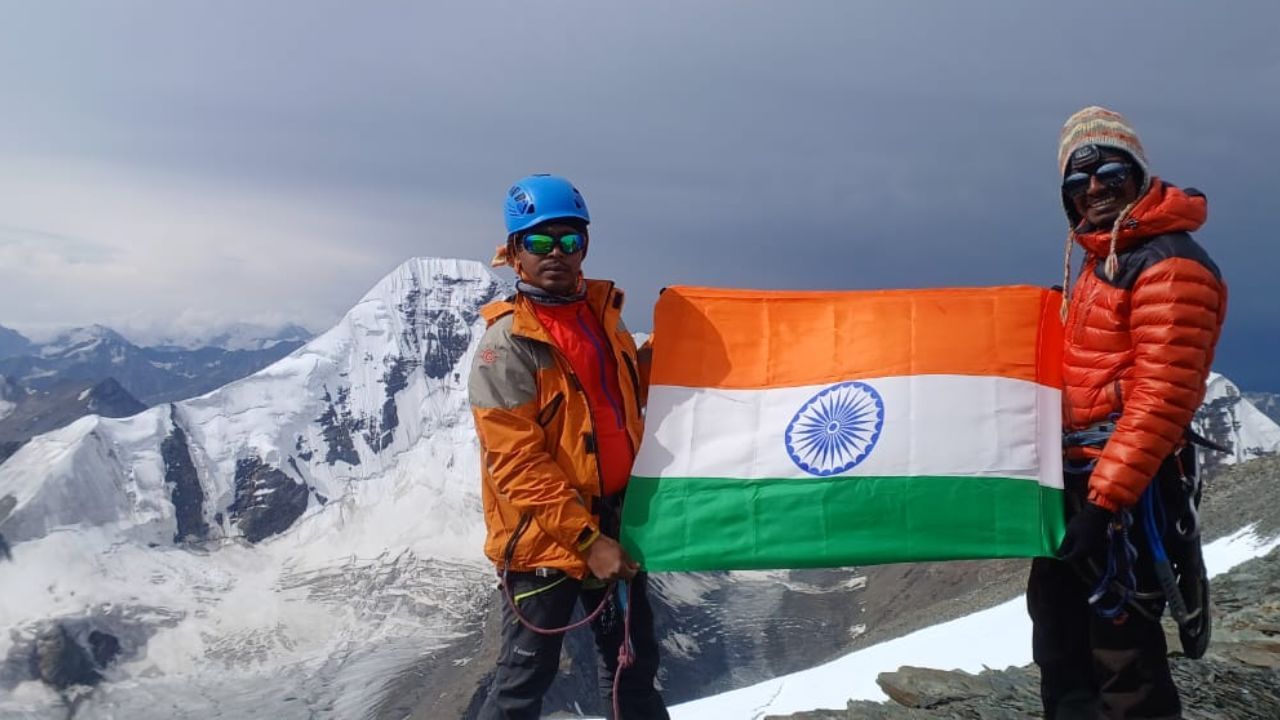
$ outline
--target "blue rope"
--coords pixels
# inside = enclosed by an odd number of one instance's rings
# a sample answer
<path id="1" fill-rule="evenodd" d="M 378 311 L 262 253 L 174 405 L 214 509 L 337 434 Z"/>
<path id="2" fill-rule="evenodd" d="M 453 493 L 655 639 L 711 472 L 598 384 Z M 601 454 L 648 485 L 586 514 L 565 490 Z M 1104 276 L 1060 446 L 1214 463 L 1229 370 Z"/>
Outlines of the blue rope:
<path id="1" fill-rule="evenodd" d="M 1129 533 L 1133 520 L 1128 510 L 1121 510 L 1117 515 L 1117 520 L 1108 526 L 1107 558 L 1106 569 L 1096 585 L 1088 601 L 1098 615 L 1107 619 L 1117 619 L 1126 615 L 1125 606 L 1132 598 L 1136 590 L 1137 579 L 1133 568 L 1137 558 L 1137 551 L 1130 540 Z M 1108 595 L 1114 595 L 1114 602 L 1104 602 Z"/>
<path id="2" fill-rule="evenodd" d="M 1164 547 L 1163 540 L 1165 521 L 1163 503 L 1156 501 L 1154 487 L 1156 483 L 1154 479 L 1148 484 L 1141 497 L 1141 504 L 1143 512 L 1143 518 L 1150 549 L 1156 562 L 1167 562 L 1168 558 Z"/>

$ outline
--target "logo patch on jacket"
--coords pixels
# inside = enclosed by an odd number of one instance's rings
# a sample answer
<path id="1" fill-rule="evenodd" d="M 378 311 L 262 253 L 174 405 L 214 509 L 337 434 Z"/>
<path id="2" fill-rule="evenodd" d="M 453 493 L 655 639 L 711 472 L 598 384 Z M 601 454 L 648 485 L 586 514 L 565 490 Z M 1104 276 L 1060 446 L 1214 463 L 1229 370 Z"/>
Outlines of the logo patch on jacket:
<path id="1" fill-rule="evenodd" d="M 497 350 L 491 347 L 481 349 L 479 355 L 480 363 L 487 365 L 493 365 L 498 359 L 498 354 Z"/>

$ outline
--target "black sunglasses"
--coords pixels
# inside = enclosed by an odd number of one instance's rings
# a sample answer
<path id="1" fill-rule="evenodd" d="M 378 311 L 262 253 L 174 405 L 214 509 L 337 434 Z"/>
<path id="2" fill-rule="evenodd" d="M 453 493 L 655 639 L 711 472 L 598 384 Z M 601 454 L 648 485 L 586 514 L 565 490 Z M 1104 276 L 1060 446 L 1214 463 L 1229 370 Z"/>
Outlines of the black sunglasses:
<path id="1" fill-rule="evenodd" d="M 1077 171 L 1067 176 L 1062 183 L 1062 190 L 1069 198 L 1076 198 L 1086 192 L 1090 184 L 1090 178 L 1095 177 L 1108 188 L 1115 189 L 1123 185 L 1132 172 L 1133 166 L 1129 163 L 1117 161 L 1109 161 L 1099 165 L 1091 171 Z"/>
<path id="2" fill-rule="evenodd" d="M 545 233 L 531 233 L 523 235 L 521 239 L 521 245 L 527 251 L 536 255 L 545 255 L 551 253 L 554 248 L 558 246 L 564 255 L 571 255 L 582 250 L 586 244 L 583 234 L 574 231 L 557 236 Z"/>

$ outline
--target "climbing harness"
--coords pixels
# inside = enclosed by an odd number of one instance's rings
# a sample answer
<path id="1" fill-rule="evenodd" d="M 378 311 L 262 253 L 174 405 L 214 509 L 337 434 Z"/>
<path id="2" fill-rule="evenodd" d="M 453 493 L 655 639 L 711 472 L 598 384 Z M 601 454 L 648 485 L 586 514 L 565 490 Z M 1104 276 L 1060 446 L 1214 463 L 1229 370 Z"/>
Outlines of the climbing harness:
<path id="1" fill-rule="evenodd" d="M 1173 456 L 1178 472 L 1178 502 L 1176 517 L 1169 523 L 1157 478 L 1152 478 L 1133 509 L 1121 508 L 1107 528 L 1107 548 L 1102 569 L 1088 562 L 1097 579 L 1088 601 L 1100 617 L 1123 623 L 1131 609 L 1156 622 L 1159 614 L 1151 612 L 1146 603 L 1163 597 L 1178 627 L 1185 655 L 1192 658 L 1202 657 L 1207 645 L 1209 633 L 1207 586 L 1199 542 L 1200 526 L 1198 502 L 1203 486 L 1198 474 L 1187 475 L 1179 449 Z M 1064 450 L 1079 448 L 1087 450 L 1083 457 L 1064 458 L 1064 471 L 1086 476 L 1092 471 L 1103 448 L 1114 432 L 1118 414 L 1113 414 L 1105 421 L 1085 429 L 1064 433 Z M 1129 537 L 1135 522 L 1140 523 L 1159 588 L 1156 592 L 1139 592 L 1135 570 L 1138 551 Z M 1165 539 L 1175 539 L 1190 547 L 1189 556 L 1175 566 L 1165 547 Z M 1189 443 L 1216 450 L 1226 450 L 1188 429 L 1185 435 Z"/>
<path id="2" fill-rule="evenodd" d="M 524 512 L 504 550 L 504 562 L 500 577 L 500 590 L 514 616 L 526 629 L 540 635 L 558 635 L 587 625 L 602 615 L 610 604 L 611 596 L 616 592 L 623 619 L 623 636 L 619 647 L 617 667 L 614 674 L 612 695 L 613 713 L 614 720 L 621 720 L 620 705 L 618 694 L 622 672 L 633 664 L 635 657 L 631 637 L 629 591 L 630 581 L 611 581 L 607 583 L 599 605 L 582 619 L 559 628 L 543 628 L 534 624 L 519 611 L 518 600 L 541 591 L 523 595 L 517 598 L 508 580 L 508 573 L 515 547 L 519 538 L 528 527 L 531 516 Z M 546 590 L 564 580 L 568 576 L 562 576 L 560 580 L 541 589 Z"/>

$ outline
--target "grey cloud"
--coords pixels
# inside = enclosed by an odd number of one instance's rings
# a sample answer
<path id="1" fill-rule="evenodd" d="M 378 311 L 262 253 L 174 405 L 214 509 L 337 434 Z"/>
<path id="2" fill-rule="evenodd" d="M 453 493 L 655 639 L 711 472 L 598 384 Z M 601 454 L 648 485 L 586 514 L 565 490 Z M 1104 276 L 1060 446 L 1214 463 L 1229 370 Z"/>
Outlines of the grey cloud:
<path id="1" fill-rule="evenodd" d="M 1208 192 L 1212 217 L 1201 236 L 1232 281 L 1233 311 L 1220 364 L 1245 384 L 1280 386 L 1246 351 L 1245 331 L 1280 333 L 1269 292 L 1280 249 L 1269 241 L 1271 188 L 1280 187 L 1280 158 L 1271 128 L 1280 126 L 1280 9 L 1272 3 L 748 3 L 723 1 L 622 6 L 596 3 L 383 3 L 358 8 L 338 2 L 231 4 L 134 2 L 24 5 L 0 32 L 0 86 L 7 89 L 6 111 L 0 114 L 0 159 L 71 156 L 107 165 L 176 173 L 264 194 L 285 193 L 344 211 L 378 233 L 354 238 L 376 263 L 423 252 L 485 258 L 501 237 L 498 205 L 508 182 L 529 171 L 565 173 L 583 188 L 596 220 L 588 269 L 615 278 L 630 291 L 628 321 L 642 328 L 659 287 L 674 283 L 775 287 L 884 287 L 1058 282 L 1065 222 L 1056 196 L 1055 139 L 1063 118 L 1082 105 L 1100 103 L 1125 112 L 1139 129 L 1158 174 Z M 372 278 L 364 267 L 344 287 L 308 285 L 300 272 L 296 292 L 334 317 Z"/>

